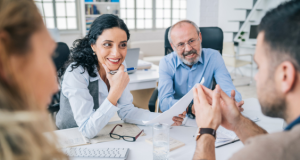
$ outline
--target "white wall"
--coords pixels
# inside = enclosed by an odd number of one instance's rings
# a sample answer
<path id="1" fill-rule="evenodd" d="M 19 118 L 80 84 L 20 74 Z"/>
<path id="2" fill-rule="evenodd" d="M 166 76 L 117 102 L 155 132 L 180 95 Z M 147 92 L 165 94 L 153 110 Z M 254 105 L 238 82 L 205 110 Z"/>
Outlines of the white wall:
<path id="1" fill-rule="evenodd" d="M 160 29 L 156 30 L 131 30 L 130 33 L 130 41 L 141 41 L 158 40 L 164 40 L 165 29 Z"/>
<path id="2" fill-rule="evenodd" d="M 200 26 L 203 27 L 211 27 L 218 26 L 218 16 L 219 0 L 201 0 L 200 15 Z"/>
<path id="3" fill-rule="evenodd" d="M 199 0 L 187 0 L 187 11 L 186 15 L 188 17 L 186 17 L 187 19 L 192 21 L 198 25 L 199 27 L 200 25 L 200 21 L 201 1 Z"/>
<path id="4" fill-rule="evenodd" d="M 82 37 L 81 31 L 80 33 L 70 33 L 60 34 L 60 42 L 63 42 L 67 44 L 70 49 L 72 47 L 72 43 L 77 39 L 83 38 Z"/>

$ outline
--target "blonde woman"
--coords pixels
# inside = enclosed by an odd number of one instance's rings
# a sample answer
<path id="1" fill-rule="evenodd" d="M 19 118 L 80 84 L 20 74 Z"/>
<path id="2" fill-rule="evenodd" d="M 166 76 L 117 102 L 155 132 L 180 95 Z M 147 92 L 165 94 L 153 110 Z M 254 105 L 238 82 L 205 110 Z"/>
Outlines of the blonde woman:
<path id="1" fill-rule="evenodd" d="M 47 120 L 47 104 L 50 102 L 52 94 L 57 91 L 56 73 L 52 58 L 53 53 L 56 47 L 56 44 L 49 35 L 37 8 L 32 0 L 1 0 L 0 3 L 0 110 L 0 160 L 47 160 L 53 159 L 58 160 L 67 158 L 64 154 L 57 149 L 54 141 L 49 142 L 43 134 L 44 132 L 53 130 L 53 125 L 49 124 Z"/>

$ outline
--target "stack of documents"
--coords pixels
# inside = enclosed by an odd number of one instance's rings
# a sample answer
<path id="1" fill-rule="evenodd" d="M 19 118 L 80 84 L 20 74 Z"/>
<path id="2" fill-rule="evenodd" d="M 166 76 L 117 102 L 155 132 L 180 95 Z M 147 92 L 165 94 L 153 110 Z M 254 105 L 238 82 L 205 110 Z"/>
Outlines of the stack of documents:
<path id="1" fill-rule="evenodd" d="M 145 69 L 150 69 L 152 65 L 150 62 L 147 62 L 142 60 L 138 60 L 137 68 L 138 70 Z"/>

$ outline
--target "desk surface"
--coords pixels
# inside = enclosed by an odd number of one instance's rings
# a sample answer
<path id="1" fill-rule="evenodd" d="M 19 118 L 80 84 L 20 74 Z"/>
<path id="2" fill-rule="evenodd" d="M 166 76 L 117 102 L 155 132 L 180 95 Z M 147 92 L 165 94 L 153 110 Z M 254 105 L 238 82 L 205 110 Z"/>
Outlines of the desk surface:
<path id="1" fill-rule="evenodd" d="M 136 142 L 127 142 L 122 140 L 100 143 L 91 145 L 81 146 L 82 147 L 92 148 L 109 147 L 125 147 L 130 149 L 129 154 L 128 160 L 153 160 L 152 151 L 152 145 L 146 142 L 145 143 L 145 139 L 150 138 L 152 134 L 151 126 L 140 126 L 145 130 L 146 136 L 139 137 Z M 170 131 L 170 137 L 181 141 L 185 143 L 186 145 L 180 148 L 170 152 L 170 156 L 169 160 L 173 160 L 192 159 L 194 152 L 196 143 L 193 137 L 197 128 L 191 127 L 178 126 L 180 127 L 173 127 Z M 268 131 L 269 133 L 271 132 L 282 131 L 283 121 L 284 120 L 276 118 L 271 118 L 264 116 L 261 112 L 260 106 L 257 99 L 253 98 L 245 100 L 244 108 L 247 115 L 252 116 L 256 116 L 261 120 L 257 124 Z M 242 142 L 239 141 L 216 149 L 216 156 L 217 160 L 224 160 L 229 158 L 235 152 L 242 148 L 243 146 Z M 73 158 L 79 160 L 87 160 L 87 158 Z"/>
<path id="2" fill-rule="evenodd" d="M 130 80 L 128 86 L 130 90 L 138 90 L 143 89 L 156 88 L 156 83 L 158 82 L 159 76 L 159 67 L 156 65 L 152 64 L 152 65 L 151 69 L 145 70 L 138 70 L 134 73 L 133 74 L 129 74 Z"/>

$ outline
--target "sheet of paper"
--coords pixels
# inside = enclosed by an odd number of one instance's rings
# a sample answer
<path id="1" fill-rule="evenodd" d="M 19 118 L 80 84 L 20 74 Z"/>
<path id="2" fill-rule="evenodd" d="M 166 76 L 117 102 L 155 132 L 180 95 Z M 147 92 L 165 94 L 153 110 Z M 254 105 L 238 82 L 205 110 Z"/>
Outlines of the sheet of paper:
<path id="1" fill-rule="evenodd" d="M 230 138 L 230 139 L 234 139 L 238 136 L 232 131 L 228 130 L 221 126 L 219 126 L 219 128 L 217 130 L 217 135 L 221 133 L 222 134 Z"/>
<path id="2" fill-rule="evenodd" d="M 179 100 L 168 110 L 164 112 L 158 116 L 154 119 L 149 121 L 143 121 L 143 122 L 145 125 L 157 123 L 165 123 L 171 125 L 174 123 L 172 119 L 174 116 L 178 116 L 178 115 L 183 113 L 186 109 L 192 100 L 193 98 L 193 90 L 191 89 L 190 91 Z M 200 84 L 203 84 L 205 80 L 203 78 Z"/>
<path id="3" fill-rule="evenodd" d="M 81 133 L 78 129 L 79 128 L 69 128 L 71 129 L 67 129 L 54 131 L 54 135 L 55 133 L 58 139 L 59 145 L 59 146 L 63 148 L 75 146 L 81 145 L 88 144 L 88 143 Z"/>
<path id="4" fill-rule="evenodd" d="M 192 118 L 187 117 L 187 119 L 184 125 L 185 126 L 194 127 L 198 127 L 195 119 L 190 119 Z"/>
<path id="5" fill-rule="evenodd" d="M 251 121 L 256 122 L 260 120 L 259 118 L 252 114 L 244 112 L 242 112 L 242 115 L 246 117 L 251 120 Z"/>

